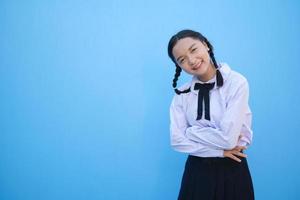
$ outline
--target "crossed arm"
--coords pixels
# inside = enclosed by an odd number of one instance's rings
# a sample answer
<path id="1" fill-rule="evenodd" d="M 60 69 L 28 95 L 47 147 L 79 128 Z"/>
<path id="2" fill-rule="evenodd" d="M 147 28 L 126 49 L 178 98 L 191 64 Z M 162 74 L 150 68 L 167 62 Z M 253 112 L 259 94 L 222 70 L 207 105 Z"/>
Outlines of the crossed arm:
<path id="1" fill-rule="evenodd" d="M 241 132 L 243 124 L 245 121 L 248 103 L 248 97 L 249 91 L 247 81 L 246 81 L 237 88 L 232 97 L 230 97 L 226 110 L 218 127 L 202 127 L 196 124 L 196 125 L 189 127 L 182 108 L 179 95 L 176 104 L 173 99 L 170 111 L 171 117 L 171 144 L 175 150 L 182 152 L 196 154 L 200 156 L 224 157 L 228 157 L 237 161 L 241 161 L 237 156 L 245 157 L 247 156 L 240 151 L 246 149 L 246 146 L 238 146 L 238 144 L 244 144 L 241 142 L 242 136 Z"/>

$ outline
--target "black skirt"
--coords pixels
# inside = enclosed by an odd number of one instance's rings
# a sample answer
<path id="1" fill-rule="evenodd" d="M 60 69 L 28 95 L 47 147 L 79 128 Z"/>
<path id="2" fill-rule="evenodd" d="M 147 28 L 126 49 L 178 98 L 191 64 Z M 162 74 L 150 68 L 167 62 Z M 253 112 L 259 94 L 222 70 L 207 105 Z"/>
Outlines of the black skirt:
<path id="1" fill-rule="evenodd" d="M 239 158 L 242 160 L 240 163 L 229 158 L 223 158 L 213 157 L 205 158 L 193 156 L 189 155 L 187 159 L 184 172 L 182 179 L 178 200 L 254 200 L 254 193 L 252 181 L 246 158 Z"/>

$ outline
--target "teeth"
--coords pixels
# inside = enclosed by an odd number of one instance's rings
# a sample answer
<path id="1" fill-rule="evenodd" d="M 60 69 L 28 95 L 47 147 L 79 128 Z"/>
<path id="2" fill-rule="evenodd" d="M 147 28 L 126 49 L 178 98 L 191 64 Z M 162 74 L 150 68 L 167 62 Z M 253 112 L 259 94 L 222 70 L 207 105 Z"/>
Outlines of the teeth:
<path id="1" fill-rule="evenodd" d="M 202 60 L 193 68 L 194 70 L 198 69 L 203 62 L 203 60 Z"/>
<path id="2" fill-rule="evenodd" d="M 197 67 L 201 67 L 199 66 L 203 63 L 202 62 L 201 60 Z"/>

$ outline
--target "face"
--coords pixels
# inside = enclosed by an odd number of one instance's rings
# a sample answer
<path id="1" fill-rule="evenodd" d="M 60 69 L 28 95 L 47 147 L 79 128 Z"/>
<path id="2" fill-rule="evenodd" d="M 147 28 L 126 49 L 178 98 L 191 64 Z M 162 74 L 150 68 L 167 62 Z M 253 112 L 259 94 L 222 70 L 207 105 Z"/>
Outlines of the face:
<path id="1" fill-rule="evenodd" d="M 173 54 L 177 63 L 183 70 L 189 74 L 197 76 L 200 80 L 206 81 L 210 79 L 214 75 L 215 71 L 214 72 L 215 69 L 211 63 L 207 45 L 199 40 L 188 37 L 178 40 L 178 41 L 173 48 Z"/>

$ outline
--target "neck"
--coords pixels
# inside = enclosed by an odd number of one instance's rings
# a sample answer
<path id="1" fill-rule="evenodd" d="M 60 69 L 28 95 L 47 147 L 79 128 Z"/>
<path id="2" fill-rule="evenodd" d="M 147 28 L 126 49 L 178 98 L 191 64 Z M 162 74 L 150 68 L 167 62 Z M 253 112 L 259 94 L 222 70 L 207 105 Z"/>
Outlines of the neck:
<path id="1" fill-rule="evenodd" d="M 216 69 L 212 63 L 210 63 L 210 65 L 206 73 L 201 76 L 196 77 L 200 80 L 200 81 L 205 82 L 209 81 L 211 79 L 215 76 L 216 72 Z"/>

